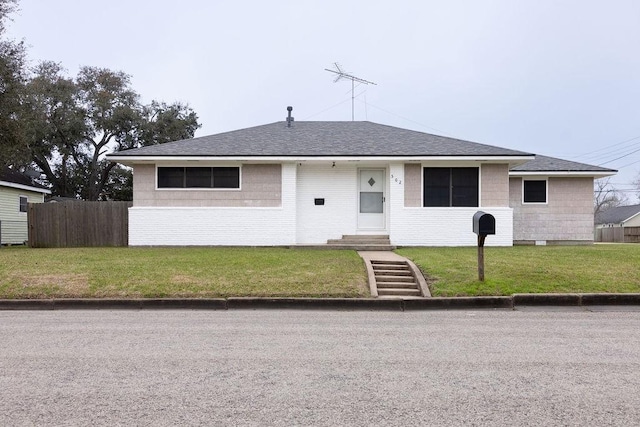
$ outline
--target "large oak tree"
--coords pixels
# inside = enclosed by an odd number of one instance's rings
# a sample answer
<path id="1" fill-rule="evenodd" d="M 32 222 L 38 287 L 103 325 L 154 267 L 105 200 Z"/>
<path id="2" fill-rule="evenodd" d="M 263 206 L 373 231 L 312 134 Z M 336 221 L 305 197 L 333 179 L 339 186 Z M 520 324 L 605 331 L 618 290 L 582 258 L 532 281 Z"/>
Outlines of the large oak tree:
<path id="1" fill-rule="evenodd" d="M 86 200 L 117 199 L 130 198 L 131 171 L 105 160 L 105 155 L 115 151 L 183 139 L 192 138 L 199 125 L 196 113 L 187 105 L 179 103 L 168 104 L 154 101 L 147 105 L 141 104 L 139 95 L 132 89 L 129 75 L 122 72 L 93 67 L 82 67 L 75 78 L 67 77 L 60 65 L 52 62 L 43 62 L 37 67 L 26 85 L 26 95 L 24 99 L 24 118 L 27 125 L 27 138 L 33 163 L 41 170 L 55 195 L 66 197 L 78 197 Z"/>
<path id="2" fill-rule="evenodd" d="M 25 50 L 24 43 L 10 40 L 5 37 L 5 28 L 10 15 L 16 10 L 17 0 L 0 0 L 0 168 L 13 164 L 24 164 L 28 162 L 28 151 L 24 134 L 24 125 L 20 118 L 20 112 L 24 87 L 26 79 L 25 66 Z"/>

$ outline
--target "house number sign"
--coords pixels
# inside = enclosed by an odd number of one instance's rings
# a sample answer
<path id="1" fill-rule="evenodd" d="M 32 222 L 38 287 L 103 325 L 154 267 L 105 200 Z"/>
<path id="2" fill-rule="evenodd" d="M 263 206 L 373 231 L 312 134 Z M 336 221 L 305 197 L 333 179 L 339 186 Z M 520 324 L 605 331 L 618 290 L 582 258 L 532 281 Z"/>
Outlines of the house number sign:
<path id="1" fill-rule="evenodd" d="M 390 177 L 393 183 L 394 182 L 398 184 L 398 185 L 402 185 L 402 179 L 398 177 L 397 177 L 393 174 L 391 174 Z"/>

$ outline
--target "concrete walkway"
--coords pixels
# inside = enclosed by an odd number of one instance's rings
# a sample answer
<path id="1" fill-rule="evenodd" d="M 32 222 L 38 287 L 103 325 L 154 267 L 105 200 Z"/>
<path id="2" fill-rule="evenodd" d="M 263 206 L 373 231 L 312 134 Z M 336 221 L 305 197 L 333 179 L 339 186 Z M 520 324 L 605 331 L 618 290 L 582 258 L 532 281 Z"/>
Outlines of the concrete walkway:
<path id="1" fill-rule="evenodd" d="M 372 261 L 396 261 L 405 262 L 411 270 L 423 297 L 416 298 L 432 297 L 425 279 L 418 267 L 410 260 L 391 251 L 358 251 L 357 253 L 362 257 L 365 262 L 367 268 L 368 280 L 372 297 L 379 298 L 376 279 L 373 267 L 372 266 Z M 412 297 L 402 297 L 406 299 Z"/>
<path id="2" fill-rule="evenodd" d="M 395 253 L 391 251 L 358 251 L 358 254 L 366 261 L 376 260 L 383 261 L 408 261 L 408 259 Z"/>

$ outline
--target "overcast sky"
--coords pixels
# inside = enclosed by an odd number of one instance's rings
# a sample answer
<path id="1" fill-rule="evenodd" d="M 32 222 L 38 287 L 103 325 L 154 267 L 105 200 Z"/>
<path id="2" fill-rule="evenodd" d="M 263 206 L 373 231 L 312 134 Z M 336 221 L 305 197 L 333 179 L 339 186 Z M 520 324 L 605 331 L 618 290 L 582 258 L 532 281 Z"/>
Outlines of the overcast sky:
<path id="1" fill-rule="evenodd" d="M 44 59 L 61 62 L 73 76 L 83 64 L 127 72 L 144 100 L 185 101 L 197 112 L 202 126 L 196 137 L 283 120 L 292 104 L 295 120 L 351 120 L 351 84 L 345 81 L 334 83 L 334 76 L 325 70 L 337 62 L 351 74 L 378 84 L 357 86 L 354 118 L 619 169 L 612 181 L 625 190 L 640 171 L 640 0 L 418 1 L 332 1 L 108 0 L 20 0 L 20 9 L 9 29 L 12 37 L 26 40 L 32 65 Z"/>

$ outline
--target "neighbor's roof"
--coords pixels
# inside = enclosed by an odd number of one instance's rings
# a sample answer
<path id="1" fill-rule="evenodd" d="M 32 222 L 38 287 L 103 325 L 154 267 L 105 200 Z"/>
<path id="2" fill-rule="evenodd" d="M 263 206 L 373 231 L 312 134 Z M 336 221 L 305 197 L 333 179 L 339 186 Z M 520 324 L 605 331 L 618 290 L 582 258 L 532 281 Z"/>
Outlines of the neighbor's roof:
<path id="1" fill-rule="evenodd" d="M 521 172 L 548 172 L 553 173 L 564 172 L 568 173 L 585 172 L 593 172 L 601 174 L 612 174 L 618 171 L 615 170 L 604 168 L 597 166 L 576 162 L 555 158 L 536 154 L 535 159 L 527 161 L 527 162 L 521 165 L 511 168 L 512 175 Z"/>
<path id="2" fill-rule="evenodd" d="M 8 168 L 0 169 L 0 181 L 6 186 L 38 192 L 48 194 L 52 192 L 44 186 L 32 180 L 32 178 L 25 174 Z"/>
<path id="3" fill-rule="evenodd" d="M 640 214 L 640 205 L 632 205 L 628 206 L 622 206 L 609 209 L 603 212 L 598 213 L 596 217 L 596 224 L 618 224 L 626 221 L 639 214 Z"/>
<path id="4" fill-rule="evenodd" d="M 286 122 L 279 122 L 223 133 L 113 153 L 110 157 L 123 158 L 127 157 L 188 156 L 222 156 L 226 157 L 241 156 L 259 157 L 263 156 L 292 157 L 350 156 L 357 157 L 390 156 L 533 156 L 529 153 L 394 127 L 366 121 L 342 122 L 312 121 L 293 122 L 292 127 L 287 127 Z"/>

